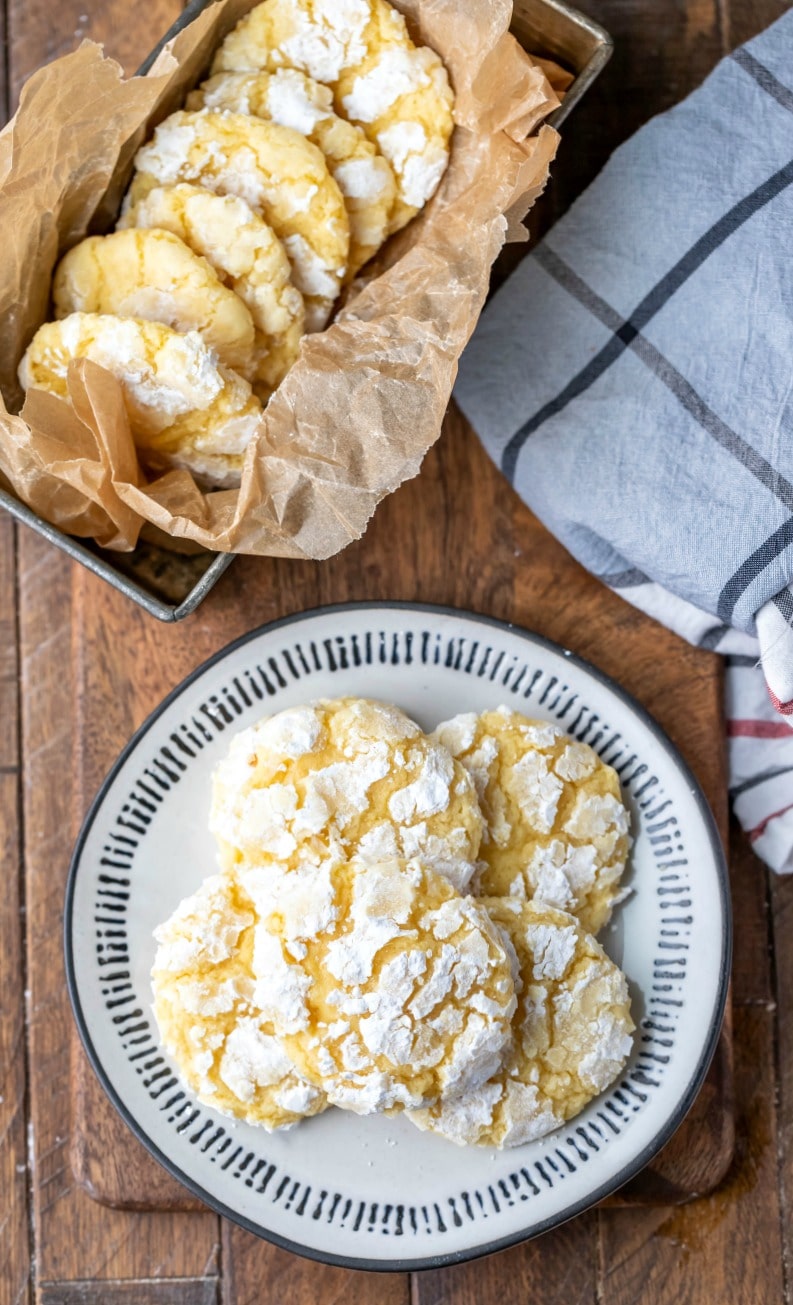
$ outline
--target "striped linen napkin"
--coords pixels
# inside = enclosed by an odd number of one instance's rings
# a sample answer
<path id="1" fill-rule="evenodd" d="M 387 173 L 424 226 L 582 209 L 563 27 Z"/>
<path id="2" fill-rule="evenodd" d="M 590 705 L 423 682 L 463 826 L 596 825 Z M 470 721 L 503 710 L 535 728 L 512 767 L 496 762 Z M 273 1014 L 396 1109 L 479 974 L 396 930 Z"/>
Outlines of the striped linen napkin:
<path id="1" fill-rule="evenodd" d="M 455 397 L 487 448 L 523 498 L 580 562 L 625 598 L 693 643 L 725 654 L 731 790 L 736 813 L 758 852 L 775 870 L 793 870 L 793 9 L 766 32 L 721 62 L 702 87 L 678 106 L 650 122 L 614 154 L 600 176 L 494 297 L 462 359 Z"/>

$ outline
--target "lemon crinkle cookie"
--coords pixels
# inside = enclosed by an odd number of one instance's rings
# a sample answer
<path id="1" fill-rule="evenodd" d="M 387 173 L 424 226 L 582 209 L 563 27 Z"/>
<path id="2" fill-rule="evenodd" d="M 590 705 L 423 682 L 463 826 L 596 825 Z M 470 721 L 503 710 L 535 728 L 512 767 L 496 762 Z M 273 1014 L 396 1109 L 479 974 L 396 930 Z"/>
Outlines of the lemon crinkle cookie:
<path id="1" fill-rule="evenodd" d="M 220 194 L 231 194 L 243 199 L 268 222 L 285 247 L 292 269 L 294 283 L 306 299 L 306 330 L 321 330 L 328 318 L 346 272 L 349 249 L 349 221 L 341 193 L 330 173 L 323 153 L 298 132 L 263 119 L 205 110 L 174 112 L 156 128 L 153 140 L 136 154 L 136 173 L 128 199 L 133 207 L 155 186 L 188 181 Z"/>
<path id="2" fill-rule="evenodd" d="M 625 976 L 572 916 L 534 902 L 486 898 L 479 901 L 495 924 L 504 929 L 516 952 L 519 969 L 517 1010 L 513 1022 L 514 1041 L 499 1070 L 477 1090 L 448 1097 L 409 1116 L 419 1127 L 437 1133 L 459 1145 L 474 1144 L 509 1148 L 540 1138 L 574 1116 L 618 1077 L 630 1053 L 634 1028 Z"/>
<path id="3" fill-rule="evenodd" d="M 223 1113 L 272 1130 L 290 1126 L 326 1107 L 323 1093 L 299 1074 L 256 1002 L 256 983 L 252 968 L 256 917 L 251 903 L 239 885 L 230 876 L 214 876 L 206 879 L 197 892 L 183 901 L 169 919 L 154 931 L 158 947 L 152 972 L 154 1011 L 164 1047 L 176 1062 L 181 1077 L 203 1103 Z"/>
<path id="4" fill-rule="evenodd" d="M 187 107 L 238 112 L 262 117 L 302 133 L 325 154 L 331 173 L 344 198 L 350 221 L 350 248 L 347 276 L 348 280 L 375 254 L 385 240 L 396 194 L 394 175 L 390 166 L 360 129 L 334 113 L 332 91 L 295 69 L 283 69 L 273 73 L 232 72 L 216 74 L 188 97 Z"/>
<path id="5" fill-rule="evenodd" d="M 597 933 L 610 917 L 629 848 L 629 815 L 621 799 L 618 776 L 591 748 L 568 737 L 553 723 L 530 720 L 505 706 L 479 715 L 465 713 L 439 725 L 433 735 L 463 764 L 476 785 L 485 821 L 477 890 L 488 896 L 512 895 L 538 899 L 575 915 L 590 932 Z"/>
<path id="6" fill-rule="evenodd" d="M 382 0 L 267 0 L 247 15 L 221 44 L 212 71 L 272 70 L 285 66 L 296 68 L 333 89 L 337 111 L 361 127 L 392 166 L 397 182 L 398 199 L 391 217 L 390 231 L 400 229 L 427 201 L 436 190 L 447 164 L 452 127 L 453 96 L 443 62 L 431 48 L 414 46 L 402 15 Z"/>
<path id="7" fill-rule="evenodd" d="M 337 699 L 287 709 L 238 734 L 215 773 L 210 828 L 220 843 L 223 865 L 281 862 L 292 868 L 309 859 L 316 863 L 328 856 L 342 861 L 353 855 L 368 861 L 417 855 L 461 890 L 472 875 L 481 837 L 482 819 L 472 782 L 462 766 L 440 745 L 429 741 L 416 724 L 396 707 L 364 699 Z"/>
<path id="8" fill-rule="evenodd" d="M 174 234 L 209 263 L 246 306 L 255 328 L 253 351 L 253 381 L 256 388 L 273 391 L 296 359 L 304 325 L 303 297 L 290 280 L 291 270 L 285 249 L 271 227 L 239 196 L 217 194 L 185 182 L 167 186 L 156 186 L 135 204 L 126 203 L 119 228 L 157 228 Z"/>
<path id="9" fill-rule="evenodd" d="M 321 1088 L 331 1103 L 364 1114 L 427 1104 L 444 1094 L 472 1091 L 497 1070 L 508 1044 L 515 1001 L 510 955 L 483 908 L 471 897 L 462 897 L 418 860 L 366 864 L 326 860 L 315 865 L 304 861 L 294 871 L 278 865 L 248 871 L 244 881 L 259 916 L 253 963 L 259 981 L 258 996 L 301 1074 Z"/>
<path id="10" fill-rule="evenodd" d="M 222 362 L 250 378 L 254 337 L 253 322 L 249 310 L 233 291 L 224 286 L 209 263 L 191 250 L 179 236 L 165 230 L 127 230 L 85 239 L 68 252 L 57 267 L 53 283 L 53 297 L 57 319 L 74 312 L 109 314 L 160 322 L 182 332 L 196 329 Z"/>
<path id="11" fill-rule="evenodd" d="M 197 332 L 179 333 L 159 323 L 106 315 L 73 313 L 59 321 L 43 324 L 34 336 L 19 366 L 19 378 L 23 389 L 41 388 L 68 399 L 67 375 L 70 362 L 84 357 L 111 372 L 120 383 L 133 437 L 143 460 L 156 471 L 176 466 L 190 470 L 196 478 L 210 486 L 238 486 L 245 450 L 259 427 L 262 409 L 249 384 L 234 372 L 217 364 L 213 354 Z"/>

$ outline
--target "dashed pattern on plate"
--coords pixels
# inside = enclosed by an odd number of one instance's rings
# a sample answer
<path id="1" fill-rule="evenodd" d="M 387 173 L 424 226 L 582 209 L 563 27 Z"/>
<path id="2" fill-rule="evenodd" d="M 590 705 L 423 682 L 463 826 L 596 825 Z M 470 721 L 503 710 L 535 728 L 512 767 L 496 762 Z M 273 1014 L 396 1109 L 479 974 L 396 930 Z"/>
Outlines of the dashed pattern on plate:
<path id="1" fill-rule="evenodd" d="M 264 1199 L 306 1219 L 321 1220 L 347 1230 L 400 1237 L 444 1234 L 451 1228 L 499 1216 L 503 1208 L 530 1201 L 578 1170 L 628 1126 L 633 1115 L 647 1108 L 670 1062 L 685 997 L 692 903 L 683 832 L 657 777 L 626 743 L 565 681 L 498 647 L 495 630 L 492 642 L 430 632 L 419 627 L 392 634 L 365 632 L 285 644 L 278 653 L 254 662 L 202 700 L 144 765 L 108 831 L 96 877 L 95 912 L 97 979 L 107 1016 L 143 1089 L 183 1140 Z M 504 698 L 533 704 L 579 741 L 586 742 L 619 773 L 623 791 L 633 800 L 635 828 L 649 839 L 657 866 L 658 931 L 652 988 L 645 995 L 647 1013 L 639 1025 L 635 1049 L 624 1075 L 598 1102 L 585 1124 L 573 1122 L 548 1137 L 542 1157 L 515 1168 L 508 1177 L 426 1206 L 368 1202 L 346 1193 L 302 1183 L 261 1152 L 238 1142 L 229 1130 L 185 1092 L 158 1044 L 156 1030 L 148 1015 L 148 997 L 138 995 L 132 982 L 125 918 L 134 882 L 135 858 L 170 790 L 182 780 L 196 756 L 241 719 L 297 681 L 305 681 L 310 696 L 312 676 L 374 664 L 435 666 L 491 681 Z"/>

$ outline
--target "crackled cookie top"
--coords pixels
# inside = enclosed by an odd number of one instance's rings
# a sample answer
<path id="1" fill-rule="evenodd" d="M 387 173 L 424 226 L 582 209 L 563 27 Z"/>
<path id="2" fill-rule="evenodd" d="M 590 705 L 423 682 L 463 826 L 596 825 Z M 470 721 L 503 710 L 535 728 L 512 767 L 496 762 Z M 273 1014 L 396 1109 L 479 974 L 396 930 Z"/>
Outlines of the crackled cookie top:
<path id="1" fill-rule="evenodd" d="M 274 390 L 296 358 L 304 324 L 304 298 L 290 280 L 291 270 L 284 246 L 266 222 L 245 201 L 234 195 L 220 195 L 185 182 L 174 185 L 156 186 L 135 204 L 127 204 L 118 228 L 158 229 L 175 234 L 192 250 L 205 259 L 248 309 L 254 329 L 252 380 L 257 389 Z"/>
<path id="2" fill-rule="evenodd" d="M 197 332 L 182 334 L 160 323 L 96 314 L 73 313 L 59 321 L 41 325 L 19 365 L 19 380 L 24 389 L 37 387 L 68 398 L 67 373 L 71 360 L 86 358 L 113 374 L 120 383 L 133 437 L 144 460 L 156 471 L 173 466 L 186 468 L 207 485 L 238 485 L 244 451 L 261 423 L 261 406 L 245 380 L 217 363 L 211 350 Z"/>
<path id="3" fill-rule="evenodd" d="M 473 1091 L 497 1070 L 508 1043 L 515 1000 L 510 956 L 480 903 L 459 894 L 417 859 L 370 864 L 326 860 L 315 865 L 304 861 L 295 869 L 269 866 L 247 871 L 244 879 L 259 918 L 253 960 L 259 1002 L 283 1038 L 284 1045 L 301 1072 L 325 1092 L 330 1102 L 362 1114 L 426 1104 L 444 1094 Z"/>
<path id="4" fill-rule="evenodd" d="M 254 329 L 251 314 L 236 294 L 222 283 L 209 263 L 190 249 L 179 236 L 164 230 L 126 230 L 84 239 L 64 256 L 56 271 L 52 287 L 56 315 L 59 319 L 73 312 L 102 313 L 160 322 L 182 332 L 197 330 L 223 363 L 249 376 L 252 364 Z"/>
<path id="5" fill-rule="evenodd" d="M 478 1088 L 410 1114 L 411 1121 L 460 1145 L 473 1144 L 511 1148 L 545 1135 L 578 1113 L 618 1077 L 631 1051 L 633 1027 L 626 978 L 572 916 L 537 903 L 505 898 L 483 898 L 480 903 L 509 937 L 519 961 L 518 1006 L 513 1022 L 513 1044 L 498 1072 Z"/>
<path id="6" fill-rule="evenodd" d="M 214 876 L 206 879 L 197 892 L 183 901 L 169 919 L 154 931 L 158 946 L 153 970 L 154 1010 L 163 1045 L 176 1062 L 181 1078 L 203 1103 L 223 1113 L 270 1130 L 289 1126 L 325 1108 L 324 1094 L 300 1075 L 257 1003 L 253 967 L 255 916 L 250 899 L 230 876 Z"/>
<path id="7" fill-rule="evenodd" d="M 305 72 L 316 81 L 334 87 L 346 69 L 355 68 L 372 52 L 392 44 L 403 44 L 408 38 L 403 16 L 384 0 L 266 0 L 250 11 L 227 36 L 216 53 L 211 72 L 273 69 L 290 67 Z"/>
<path id="8" fill-rule="evenodd" d="M 288 65 L 333 88 L 336 110 L 361 128 L 392 166 L 397 182 L 398 199 L 392 214 L 390 228 L 393 232 L 405 224 L 435 192 L 448 160 L 451 133 L 453 97 L 445 69 L 438 55 L 427 47 L 414 46 L 402 15 L 383 0 L 266 0 L 243 19 L 220 46 L 212 71 L 274 70 Z"/>
<path id="9" fill-rule="evenodd" d="M 328 856 L 342 861 L 353 855 L 368 861 L 417 855 L 461 890 L 471 877 L 481 838 L 482 820 L 473 784 L 465 770 L 439 743 L 429 741 L 416 724 L 396 707 L 364 699 L 326 700 L 285 710 L 238 734 L 215 774 L 210 826 L 220 844 L 224 865 L 279 861 L 293 868 L 308 858 L 317 863 Z"/>
<path id="10" fill-rule="evenodd" d="M 437 54 L 428 47 L 414 47 L 410 41 L 404 46 L 390 47 L 371 54 L 356 69 L 346 72 L 338 84 L 337 97 L 346 116 L 361 127 L 391 164 L 397 180 L 398 200 L 392 215 L 390 230 L 396 231 L 406 224 L 435 193 L 447 165 L 453 124 L 452 115 L 453 97 L 444 65 Z"/>
<path id="11" fill-rule="evenodd" d="M 294 282 L 306 299 L 306 329 L 319 331 L 326 322 L 346 271 L 349 249 L 349 221 L 341 192 L 331 176 L 323 153 L 297 132 L 267 120 L 206 110 L 180 111 L 168 116 L 156 129 L 153 140 L 139 150 L 135 160 L 138 171 L 130 192 L 130 204 L 135 204 L 155 185 L 192 182 L 212 191 L 239 196 L 266 220 L 284 245 L 292 268 Z"/>
<path id="12" fill-rule="evenodd" d="M 609 919 L 629 847 L 629 815 L 621 799 L 618 777 L 588 746 L 573 740 L 551 723 L 531 720 L 505 707 L 478 715 L 465 713 L 439 725 L 433 735 L 463 764 L 476 784 L 486 824 L 480 855 L 483 864 L 477 888 L 484 895 L 535 898 L 574 914 L 590 932 L 596 933 Z"/>
<path id="13" fill-rule="evenodd" d="M 376 253 L 385 239 L 396 195 L 396 185 L 391 167 L 361 130 L 333 112 L 333 97 L 330 89 L 295 69 L 281 69 L 274 73 L 234 72 L 218 73 L 188 97 L 187 107 L 244 113 L 262 117 L 302 133 L 323 152 L 344 199 L 350 222 L 350 246 L 347 279 L 351 278 L 367 260 Z"/>

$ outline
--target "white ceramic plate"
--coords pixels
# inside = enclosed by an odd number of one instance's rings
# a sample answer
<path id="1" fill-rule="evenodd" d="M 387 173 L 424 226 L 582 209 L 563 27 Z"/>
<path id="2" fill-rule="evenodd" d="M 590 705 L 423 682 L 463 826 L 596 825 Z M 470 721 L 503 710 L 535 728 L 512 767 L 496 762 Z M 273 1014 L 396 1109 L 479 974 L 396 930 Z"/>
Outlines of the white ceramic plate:
<path id="1" fill-rule="evenodd" d="M 139 730 L 104 783 L 77 843 L 67 892 L 65 938 L 68 982 L 80 1033 L 99 1078 L 125 1120 L 158 1160 L 208 1204 L 253 1232 L 300 1253 L 332 1263 L 375 1269 L 429 1268 L 481 1255 L 548 1230 L 591 1205 L 634 1176 L 666 1142 L 693 1102 L 717 1042 L 729 974 L 730 922 L 724 862 L 711 816 L 695 780 L 663 733 L 638 705 L 591 666 L 533 634 L 464 612 L 411 605 L 365 604 L 320 609 L 267 626 L 230 645 L 178 687 Z M 591 745 L 618 770 L 631 811 L 635 842 L 628 875 L 632 893 L 601 940 L 629 977 L 637 1030 L 632 1058 L 617 1084 L 549 1138 L 509 1151 L 463 1148 L 417 1130 L 405 1118 L 363 1117 L 331 1110 L 280 1135 L 233 1122 L 198 1104 L 179 1082 L 159 1045 L 150 1007 L 149 973 L 154 955 L 152 929 L 215 868 L 214 844 L 207 831 L 210 776 L 234 732 L 270 712 L 315 698 L 347 694 L 393 700 L 427 729 L 454 713 L 506 704 L 554 722 Z"/>

